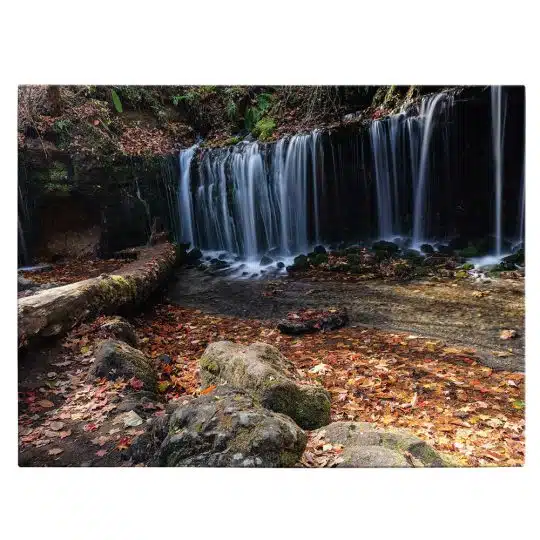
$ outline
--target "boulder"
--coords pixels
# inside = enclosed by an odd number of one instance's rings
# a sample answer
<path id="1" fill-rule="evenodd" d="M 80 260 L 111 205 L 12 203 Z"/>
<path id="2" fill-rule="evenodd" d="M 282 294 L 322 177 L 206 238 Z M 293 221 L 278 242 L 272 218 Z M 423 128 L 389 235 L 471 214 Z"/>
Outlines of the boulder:
<path id="1" fill-rule="evenodd" d="M 383 240 L 373 242 L 372 247 L 372 251 L 384 251 L 390 253 L 388 254 L 393 254 L 397 253 L 400 249 L 398 245 L 393 242 Z"/>
<path id="2" fill-rule="evenodd" d="M 321 245 L 316 245 L 313 251 L 316 254 L 326 254 L 327 252 L 326 248 L 325 247 Z"/>
<path id="3" fill-rule="evenodd" d="M 471 245 L 467 247 L 460 250 L 459 253 L 460 256 L 466 258 L 471 258 L 479 256 L 479 253 L 476 247 L 475 247 Z"/>
<path id="4" fill-rule="evenodd" d="M 430 254 L 434 253 L 434 249 L 432 245 L 430 244 L 425 243 L 420 246 L 421 251 L 426 254 Z"/>
<path id="5" fill-rule="evenodd" d="M 288 417 L 262 407 L 254 396 L 229 386 L 220 386 L 210 393 L 199 397 L 176 409 L 172 414 L 168 423 L 168 433 L 161 445 L 157 457 L 157 465 L 173 467 L 190 466 L 215 467 L 292 467 L 298 462 L 305 448 L 307 440 L 306 434 Z"/>
<path id="6" fill-rule="evenodd" d="M 126 379 L 135 378 L 143 382 L 142 390 L 151 392 L 155 392 L 157 383 L 156 374 L 150 361 L 141 351 L 130 346 L 122 341 L 112 339 L 109 339 L 99 342 L 94 353 L 95 357 L 95 361 L 88 375 L 94 378 L 105 378 L 111 380 L 122 378 Z"/>
<path id="7" fill-rule="evenodd" d="M 17 285 L 18 291 L 23 291 L 28 290 L 39 287 L 39 284 L 35 282 L 20 275 L 18 275 Z"/>
<path id="8" fill-rule="evenodd" d="M 304 270 L 308 268 L 309 264 L 308 259 L 306 255 L 301 254 L 294 258 L 292 268 L 296 270 Z"/>
<path id="9" fill-rule="evenodd" d="M 267 266 L 273 263 L 274 261 L 272 258 L 264 254 L 260 261 L 260 266 Z"/>
<path id="10" fill-rule="evenodd" d="M 332 444 L 343 446 L 342 461 L 337 467 L 446 467 L 447 463 L 443 459 L 432 447 L 419 438 L 404 430 L 398 429 L 381 429 L 370 423 L 339 421 L 330 424 L 316 431 L 315 436 Z"/>
<path id="11" fill-rule="evenodd" d="M 348 324 L 348 314 L 346 310 L 342 309 L 313 315 L 313 317 L 309 317 L 296 319 L 284 319 L 279 322 L 277 326 L 278 330 L 285 334 L 296 335 L 321 331 L 332 330 L 340 328 Z"/>
<path id="12" fill-rule="evenodd" d="M 328 262 L 328 255 L 326 254 L 316 254 L 315 252 L 309 255 L 309 263 L 314 266 L 317 266 L 324 263 Z"/>
<path id="13" fill-rule="evenodd" d="M 110 319 L 101 325 L 100 330 L 107 334 L 107 336 L 124 342 L 133 347 L 138 347 L 138 338 L 132 325 L 127 320 L 119 316 L 117 316 Z"/>
<path id="14" fill-rule="evenodd" d="M 260 401 L 263 406 L 274 411 L 288 415 L 303 429 L 315 429 L 329 423 L 330 419 L 330 395 L 323 387 L 300 384 L 291 378 L 295 368 L 276 348 L 265 343 L 256 343 L 246 346 L 226 341 L 212 343 L 208 346 L 200 360 L 200 374 L 203 388 L 222 383 L 252 392 Z"/>
<path id="15" fill-rule="evenodd" d="M 285 267 L 285 264 L 281 261 L 279 261 L 276 266 L 277 266 L 278 269 L 281 269 Z"/>
<path id="16" fill-rule="evenodd" d="M 187 256 L 189 261 L 196 261 L 202 258 L 203 254 L 198 248 L 194 248 L 188 252 Z"/>

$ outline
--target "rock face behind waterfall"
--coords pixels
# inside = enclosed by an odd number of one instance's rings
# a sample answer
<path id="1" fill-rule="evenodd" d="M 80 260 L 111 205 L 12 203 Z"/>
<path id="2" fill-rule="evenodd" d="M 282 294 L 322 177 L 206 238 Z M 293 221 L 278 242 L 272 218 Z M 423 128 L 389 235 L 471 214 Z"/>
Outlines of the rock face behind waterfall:
<path id="1" fill-rule="evenodd" d="M 221 386 L 209 394 L 201 396 L 178 408 L 172 414 L 168 424 L 168 434 L 162 443 L 157 455 L 156 464 L 163 466 L 258 467 L 289 467 L 298 462 L 306 446 L 307 436 L 288 416 L 270 411 L 259 404 L 254 396 L 227 386 Z"/>
<path id="2" fill-rule="evenodd" d="M 263 406 L 274 411 L 288 415 L 303 429 L 313 429 L 328 424 L 330 420 L 330 397 L 327 391 L 321 387 L 304 385 L 298 383 L 290 377 L 295 367 L 274 347 L 264 343 L 255 343 L 249 346 L 245 346 L 226 341 L 209 344 L 200 361 L 202 384 L 204 388 L 221 383 L 226 383 L 234 387 L 251 391 L 260 401 Z"/>

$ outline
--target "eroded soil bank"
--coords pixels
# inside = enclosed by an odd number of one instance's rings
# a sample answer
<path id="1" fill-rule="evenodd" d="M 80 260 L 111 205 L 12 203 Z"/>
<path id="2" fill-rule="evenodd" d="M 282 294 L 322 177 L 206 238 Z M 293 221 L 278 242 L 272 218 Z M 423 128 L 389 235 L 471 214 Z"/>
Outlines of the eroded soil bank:
<path id="1" fill-rule="evenodd" d="M 423 337 L 443 339 L 448 344 L 473 347 L 484 364 L 498 370 L 524 371 L 524 280 L 503 279 L 480 282 L 468 280 L 454 280 L 398 282 L 374 280 L 353 283 L 298 276 L 271 280 L 234 280 L 204 274 L 194 269 L 184 268 L 177 273 L 177 280 L 168 293 L 169 300 L 182 306 L 197 308 L 207 313 L 268 320 L 275 320 L 285 317 L 288 313 L 303 308 L 319 309 L 332 306 L 348 308 L 351 325 L 373 327 L 386 330 L 411 332 Z M 502 329 L 515 329 L 519 335 L 510 341 L 500 340 L 500 334 Z"/>

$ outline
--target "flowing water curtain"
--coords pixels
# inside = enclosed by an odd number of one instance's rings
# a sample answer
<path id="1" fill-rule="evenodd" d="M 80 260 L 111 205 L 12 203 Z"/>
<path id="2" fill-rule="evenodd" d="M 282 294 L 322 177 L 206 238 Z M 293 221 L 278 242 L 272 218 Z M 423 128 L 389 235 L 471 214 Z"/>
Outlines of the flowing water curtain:
<path id="1" fill-rule="evenodd" d="M 492 141 L 494 165 L 495 227 L 495 235 L 496 245 L 495 247 L 496 255 L 501 255 L 502 247 L 502 199 L 504 176 L 503 178 L 504 166 L 504 140 L 506 112 L 506 97 L 501 86 L 491 86 L 491 108 L 492 130 Z"/>
<path id="2" fill-rule="evenodd" d="M 321 165 L 323 158 L 323 147 L 321 141 L 321 134 L 320 130 L 315 130 L 311 133 L 310 142 L 312 173 L 312 189 L 313 211 L 314 233 L 314 242 L 318 245 L 321 241 L 320 208 L 319 200 L 324 184 L 322 174 L 323 169 L 322 169 Z"/>
<path id="3" fill-rule="evenodd" d="M 376 185 L 378 227 L 378 234 L 380 238 L 389 238 L 393 236 L 392 217 L 392 192 L 391 188 L 390 155 L 387 130 L 387 121 L 383 120 L 374 120 L 370 127 L 373 161 Z"/>
<path id="4" fill-rule="evenodd" d="M 197 148 L 197 144 L 185 150 L 182 150 L 179 155 L 179 176 L 178 199 L 178 205 L 180 220 L 181 242 L 189 242 L 192 246 L 195 240 L 194 229 L 194 216 L 192 195 L 191 186 L 191 164 Z"/>
<path id="5" fill-rule="evenodd" d="M 430 169 L 432 162 L 431 155 L 432 149 L 431 145 L 434 131 L 437 121 L 438 116 L 442 111 L 447 110 L 453 105 L 453 95 L 444 93 L 426 97 L 421 102 L 419 118 L 420 136 L 420 159 L 417 172 L 418 176 L 414 183 L 414 195 L 413 226 L 412 241 L 413 245 L 418 245 L 428 237 L 429 211 L 427 204 L 427 195 L 431 180 Z"/>

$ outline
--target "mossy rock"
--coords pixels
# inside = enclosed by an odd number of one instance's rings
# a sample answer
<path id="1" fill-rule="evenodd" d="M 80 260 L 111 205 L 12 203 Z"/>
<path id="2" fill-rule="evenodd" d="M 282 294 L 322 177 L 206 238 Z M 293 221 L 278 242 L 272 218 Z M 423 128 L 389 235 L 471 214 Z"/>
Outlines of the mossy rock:
<path id="1" fill-rule="evenodd" d="M 274 411 L 288 415 L 303 429 L 314 429 L 330 422 L 330 395 L 321 386 L 311 386 L 298 384 L 290 376 L 294 371 L 294 365 L 290 362 L 273 346 L 263 343 L 255 343 L 247 347 L 227 341 L 211 343 L 205 351 L 199 362 L 202 387 L 206 388 L 212 385 L 225 384 L 252 392 L 264 406 Z"/>
<path id="2" fill-rule="evenodd" d="M 292 267 L 293 265 L 294 270 L 305 270 L 309 268 L 309 261 L 307 256 L 303 254 L 302 254 L 295 257 L 293 263 Z"/>
<path id="3" fill-rule="evenodd" d="M 372 250 L 377 251 L 385 251 L 391 254 L 397 253 L 401 249 L 398 245 L 393 242 L 383 240 L 373 242 L 372 246 Z"/>
<path id="4" fill-rule="evenodd" d="M 143 382 L 143 390 L 152 392 L 156 392 L 157 386 L 157 376 L 150 360 L 139 350 L 134 348 L 122 341 L 109 339 L 99 342 L 94 353 L 95 361 L 90 370 L 89 375 L 92 378 L 105 378 L 111 380 L 136 378 Z"/>
<path id="5" fill-rule="evenodd" d="M 361 262 L 362 260 L 360 255 L 354 254 L 350 254 L 348 255 L 347 256 L 347 263 L 352 266 L 358 266 Z"/>
<path id="6" fill-rule="evenodd" d="M 300 459 L 307 442 L 306 434 L 287 416 L 272 411 L 262 407 L 256 397 L 247 392 L 225 385 L 220 386 L 210 393 L 194 399 L 174 410 L 168 423 L 168 432 L 159 449 L 156 462 L 161 466 L 252 467 L 293 467 Z"/>
<path id="7" fill-rule="evenodd" d="M 471 245 L 469 245 L 469 246 L 463 249 L 462 249 L 458 252 L 461 257 L 469 258 L 473 258 L 479 256 L 479 252 L 477 248 Z"/>
<path id="8" fill-rule="evenodd" d="M 473 270 L 475 266 L 471 263 L 465 263 L 459 267 L 459 270 L 467 271 L 469 270 Z"/>
<path id="9" fill-rule="evenodd" d="M 326 254 L 327 252 L 326 248 L 325 247 L 321 245 L 317 245 L 316 247 L 315 245 L 314 252 L 316 254 Z"/>
<path id="10" fill-rule="evenodd" d="M 374 424 L 359 422 L 351 422 L 341 421 L 332 423 L 320 429 L 316 432 L 323 440 L 335 444 L 343 445 L 343 462 L 337 467 L 444 467 L 448 464 L 432 447 L 408 431 L 400 429 L 382 429 Z"/>
<path id="11" fill-rule="evenodd" d="M 432 245 L 430 244 L 425 243 L 420 246 L 421 251 L 426 254 L 431 254 L 435 251 Z"/>
<path id="12" fill-rule="evenodd" d="M 519 250 L 506 257 L 503 258 L 501 262 L 507 263 L 509 264 L 522 266 L 525 265 L 525 253 L 524 249 L 519 249 Z"/>
<path id="13" fill-rule="evenodd" d="M 326 253 L 322 254 L 313 253 L 309 258 L 309 263 L 314 266 L 318 266 L 320 265 L 328 262 L 328 256 Z"/>
<path id="14" fill-rule="evenodd" d="M 100 326 L 100 330 L 104 332 L 107 336 L 123 341 L 129 345 L 136 348 L 138 345 L 138 341 L 137 336 L 133 327 L 125 318 L 117 316 L 109 319 Z"/>

